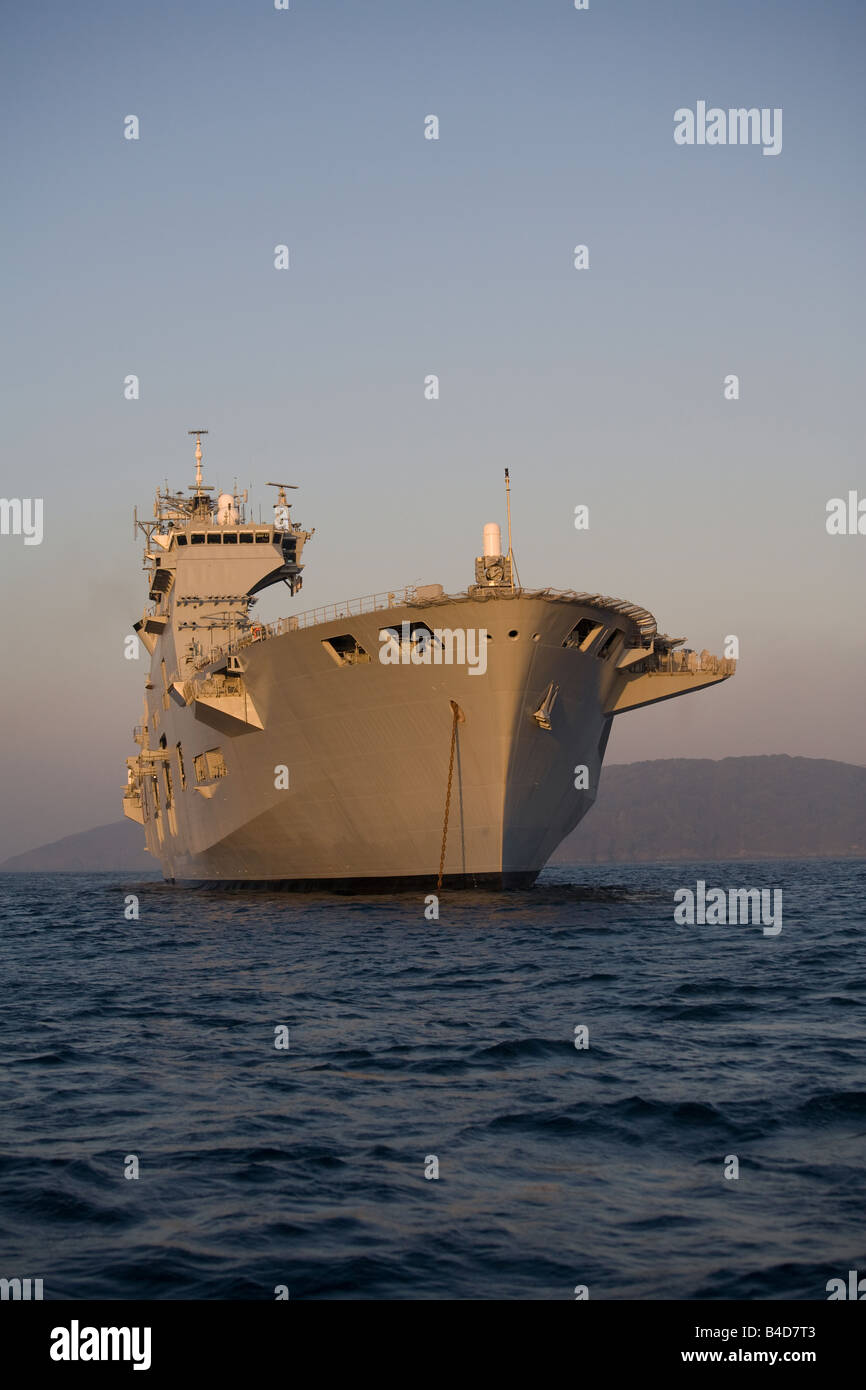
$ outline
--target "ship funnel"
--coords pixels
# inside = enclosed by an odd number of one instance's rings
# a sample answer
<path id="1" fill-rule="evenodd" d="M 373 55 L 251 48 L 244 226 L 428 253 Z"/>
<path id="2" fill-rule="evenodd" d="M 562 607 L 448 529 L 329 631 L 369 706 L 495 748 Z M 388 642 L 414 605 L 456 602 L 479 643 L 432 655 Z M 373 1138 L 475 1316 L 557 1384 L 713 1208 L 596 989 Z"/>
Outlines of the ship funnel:
<path id="1" fill-rule="evenodd" d="M 502 556 L 501 532 L 499 524 L 489 523 L 483 527 L 483 554 L 485 558 Z"/>

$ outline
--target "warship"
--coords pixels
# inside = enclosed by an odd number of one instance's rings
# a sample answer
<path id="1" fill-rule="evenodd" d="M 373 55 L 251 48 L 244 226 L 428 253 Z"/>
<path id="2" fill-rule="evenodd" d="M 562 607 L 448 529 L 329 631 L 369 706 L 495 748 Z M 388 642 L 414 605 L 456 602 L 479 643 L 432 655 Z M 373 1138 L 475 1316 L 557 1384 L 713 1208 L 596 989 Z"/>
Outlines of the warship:
<path id="1" fill-rule="evenodd" d="M 139 752 L 128 760 L 123 812 L 143 827 L 147 847 L 171 883 L 363 891 L 416 886 L 525 887 L 532 884 L 549 857 L 592 806 L 613 719 L 634 709 L 704 689 L 733 675 L 735 661 L 684 648 L 684 640 L 659 633 L 653 614 L 635 604 L 592 593 L 521 587 L 511 546 L 510 493 L 507 549 L 497 523 L 484 525 L 482 550 L 466 591 L 448 595 L 440 584 L 413 585 L 259 623 L 253 611 L 258 594 L 282 582 L 294 597 L 301 589 L 304 547 L 314 534 L 293 519 L 287 484 L 278 484 L 272 517 L 265 524 L 248 519 L 248 493 L 219 492 L 203 482 L 201 436 L 196 430 L 195 481 L 185 492 L 157 490 L 152 520 L 134 522 L 144 535 L 148 601 L 134 631 L 150 658 L 142 722 L 133 733 Z"/>

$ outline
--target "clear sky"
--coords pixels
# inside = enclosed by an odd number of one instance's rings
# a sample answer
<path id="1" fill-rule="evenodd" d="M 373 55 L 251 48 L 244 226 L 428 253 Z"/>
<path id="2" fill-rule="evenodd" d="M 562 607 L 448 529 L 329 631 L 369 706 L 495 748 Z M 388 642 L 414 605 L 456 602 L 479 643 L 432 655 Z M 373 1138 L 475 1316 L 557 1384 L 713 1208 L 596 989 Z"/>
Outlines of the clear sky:
<path id="1" fill-rule="evenodd" d="M 1 856 L 118 817 L 132 726 L 140 719 L 143 664 L 123 660 L 123 640 L 146 600 L 131 507 L 149 515 L 155 485 L 192 481 L 191 426 L 209 427 L 204 466 L 211 482 L 250 485 L 264 504 L 267 478 L 298 482 L 297 519 L 316 528 L 299 599 L 280 591 L 283 612 L 422 580 L 457 590 L 469 583 L 484 521 L 503 520 L 502 467 L 512 469 L 515 548 L 524 584 L 603 591 L 650 607 L 663 629 L 720 653 L 727 633 L 740 637 L 741 665 L 733 683 L 615 720 L 607 760 L 784 752 L 864 763 L 866 536 L 828 536 L 826 501 L 866 487 L 863 448 L 865 5 L 801 0 L 592 0 L 586 12 L 563 0 L 294 0 L 286 13 L 267 0 L 23 4 L 2 6 L 2 496 L 44 498 L 44 543 L 1 535 L 3 674 Z M 674 111 L 697 105 L 783 109 L 783 151 L 674 144 Z M 573 529 L 575 504 L 590 506 L 590 531 Z M 274 246 L 290 246 L 290 270 L 274 270 Z M 440 376 L 440 400 L 424 400 L 424 377 Z M 739 375 L 740 400 L 724 400 L 724 377 Z M 124 400 L 124 377 L 140 377 L 140 400 Z M 573 247 L 589 246 L 589 269 L 573 269 Z M 124 139 L 124 117 L 139 117 L 140 140 Z M 429 114 L 440 118 L 439 141 L 423 138 Z"/>

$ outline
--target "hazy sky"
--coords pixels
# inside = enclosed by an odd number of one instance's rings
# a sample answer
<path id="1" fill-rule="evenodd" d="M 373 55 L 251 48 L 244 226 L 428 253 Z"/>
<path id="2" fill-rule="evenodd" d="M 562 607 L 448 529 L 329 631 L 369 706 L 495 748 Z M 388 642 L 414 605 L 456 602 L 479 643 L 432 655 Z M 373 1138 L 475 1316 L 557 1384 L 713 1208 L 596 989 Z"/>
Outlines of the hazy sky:
<path id="1" fill-rule="evenodd" d="M 124 661 L 122 645 L 146 598 L 131 508 L 149 515 L 156 484 L 184 487 L 193 477 L 189 427 L 208 426 L 207 478 L 255 488 L 275 476 L 300 484 L 296 517 L 318 533 L 307 549 L 304 593 L 277 595 L 283 612 L 422 580 L 459 590 L 471 580 L 483 522 L 503 519 L 502 467 L 512 469 L 515 550 L 524 584 L 600 591 L 648 606 L 663 629 L 720 653 L 726 633 L 740 637 L 740 671 L 722 688 L 616 719 L 607 760 L 784 752 L 864 763 L 866 536 L 828 536 L 826 501 L 866 487 L 863 459 L 863 294 L 866 8 L 860 2 L 594 0 L 580 13 L 570 0 L 294 0 L 286 13 L 267 0 L 17 4 L 2 7 L 3 220 L 2 497 L 44 497 L 44 543 L 1 535 L 3 671 L 1 856 L 118 817 L 132 727 L 140 717 L 144 664 Z M 783 150 L 773 158 L 756 146 L 677 146 L 673 112 L 701 101 L 716 107 L 783 108 Z M 575 504 L 590 506 L 590 531 L 573 529 Z M 274 246 L 289 245 L 291 269 L 274 270 Z M 589 246 L 589 270 L 573 269 L 573 247 Z M 140 400 L 124 400 L 124 377 L 140 377 Z M 440 400 L 424 400 L 424 378 L 439 375 Z M 724 378 L 739 375 L 740 400 L 724 400 Z M 124 117 L 139 117 L 140 140 L 124 139 Z M 440 118 L 439 141 L 423 138 L 429 114 Z M 273 594 L 256 611 L 274 616 Z"/>

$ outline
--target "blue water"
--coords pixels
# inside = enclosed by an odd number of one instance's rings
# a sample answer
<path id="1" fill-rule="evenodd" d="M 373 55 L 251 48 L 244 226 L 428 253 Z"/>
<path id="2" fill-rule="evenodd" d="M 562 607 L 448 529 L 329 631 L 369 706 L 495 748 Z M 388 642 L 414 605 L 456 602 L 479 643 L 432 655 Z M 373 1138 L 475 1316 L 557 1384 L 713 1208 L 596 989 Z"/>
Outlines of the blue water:
<path id="1" fill-rule="evenodd" d="M 119 875 L 7 875 L 0 877 L 0 976 L 3 982 L 0 1136 L 0 1276 L 43 1278 L 46 1298 L 271 1298 L 280 1284 L 295 1298 L 569 1299 L 582 1283 L 592 1298 L 826 1298 L 825 1281 L 866 1267 L 865 861 L 618 866 L 550 870 L 530 893 L 442 895 L 440 921 L 426 922 L 421 895 L 361 898 L 184 891 Z M 680 927 L 673 923 L 673 892 L 703 877 L 710 886 L 783 888 L 783 931 L 771 939 L 758 926 Z M 124 920 L 124 897 L 140 898 L 140 920 Z M 589 1049 L 574 1048 L 575 1025 L 589 1027 Z M 727 1155 L 739 1157 L 739 1180 L 722 1176 Z M 289 1027 L 289 1051 L 274 1049 L 277 1026 Z M 140 1177 L 123 1177 L 128 1155 L 138 1156 Z M 428 1155 L 438 1157 L 439 1180 L 424 1177 Z"/>

